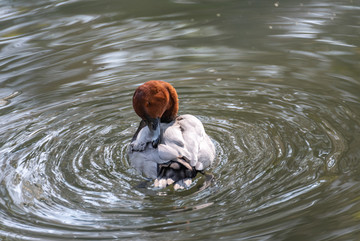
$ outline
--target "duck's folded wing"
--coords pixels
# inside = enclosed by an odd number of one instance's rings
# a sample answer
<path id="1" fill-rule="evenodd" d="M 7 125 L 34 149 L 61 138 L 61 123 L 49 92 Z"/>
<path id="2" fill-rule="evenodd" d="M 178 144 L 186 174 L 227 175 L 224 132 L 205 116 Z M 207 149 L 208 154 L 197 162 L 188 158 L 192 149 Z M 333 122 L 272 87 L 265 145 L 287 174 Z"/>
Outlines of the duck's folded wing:
<path id="1" fill-rule="evenodd" d="M 184 140 L 185 146 L 184 148 L 189 155 L 182 155 L 187 157 L 190 161 L 190 165 L 194 167 L 199 171 L 203 170 L 209 166 L 210 166 L 214 158 L 215 154 L 215 149 L 213 144 L 210 139 L 205 132 L 204 126 L 199 119 L 194 116 L 190 115 L 183 115 L 181 120 L 179 120 L 179 123 L 183 129 L 182 134 Z"/>

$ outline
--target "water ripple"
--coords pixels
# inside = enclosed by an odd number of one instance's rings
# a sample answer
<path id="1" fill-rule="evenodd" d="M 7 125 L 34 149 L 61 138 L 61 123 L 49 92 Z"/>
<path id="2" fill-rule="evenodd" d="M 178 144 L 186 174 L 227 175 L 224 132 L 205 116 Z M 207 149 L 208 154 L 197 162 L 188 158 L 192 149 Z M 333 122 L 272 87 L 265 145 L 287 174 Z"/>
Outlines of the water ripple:
<path id="1" fill-rule="evenodd" d="M 215 2 L 183 1 L 162 2 L 162 7 L 143 2 L 143 7 L 133 3 L 93 2 L 72 1 L 0 4 L 0 86 L 0 217 L 1 221 L 0 238 L 33 240 L 68 239 L 102 240 L 107 239 L 186 240 L 201 239 L 305 240 L 355 237 L 359 228 L 359 143 L 360 123 L 358 69 L 358 43 L 354 23 L 358 20 L 357 7 L 324 2 L 296 4 L 279 2 L 263 5 L 253 2 L 226 1 L 221 4 Z M 201 119 L 217 150 L 215 162 L 205 175 L 198 175 L 189 189 L 175 192 L 171 187 L 159 191 L 129 165 L 126 149 L 140 121 L 130 106 L 135 87 L 149 79 L 161 79 L 171 82 L 179 92 L 180 114 L 192 114 Z"/>
<path id="2" fill-rule="evenodd" d="M 94 233 L 90 230 L 104 232 L 102 237 L 118 237 L 120 228 L 122 237 L 130 237 L 145 232 L 170 232 L 187 227 L 193 232 L 200 229 L 188 224 L 222 226 L 221 232 L 236 231 L 243 223 L 242 230 L 248 227 L 257 228 L 270 222 L 284 223 L 283 219 L 307 210 L 319 202 L 317 191 L 327 185 L 328 179 L 341 173 L 339 163 L 349 148 L 344 134 L 347 126 L 340 123 L 351 122 L 357 115 L 345 106 L 332 109 L 326 104 L 333 99 L 314 95 L 304 90 L 287 90 L 286 85 L 261 85 L 243 81 L 241 87 L 229 88 L 226 83 L 214 81 L 214 85 L 192 93 L 186 88 L 178 88 L 183 112 L 196 114 L 200 106 L 205 107 L 198 116 L 204 123 L 207 131 L 216 145 L 217 155 L 214 167 L 210 170 L 216 179 L 206 190 L 201 189 L 206 178 L 199 176 L 189 190 L 174 193 L 171 189 L 157 190 L 153 188 L 129 166 L 126 154 L 126 148 L 136 127 L 138 120 L 131 109 L 131 91 L 90 92 L 71 101 L 60 104 L 43 106 L 7 124 L 13 132 L 8 132 L 7 141 L 2 143 L 1 155 L 5 160 L 2 165 L 1 192 L 9 199 L 3 199 L 1 206 L 11 206 L 12 213 L 2 213 L 10 230 L 15 228 L 24 230 L 29 236 L 50 237 L 63 236 L 88 238 Z M 46 222 L 54 225 L 54 231 L 44 236 Z M 289 223 L 278 230 L 285 230 L 296 223 Z M 32 222 L 28 224 L 24 215 L 30 215 Z M 207 212 L 206 219 L 198 218 Z M 183 91 L 193 97 L 182 96 Z M 216 85 L 216 93 L 211 89 Z M 218 95 L 219 91 L 227 94 Z M 207 101 L 206 107 L 202 102 Z M 117 103 L 113 104 L 114 97 Z"/>

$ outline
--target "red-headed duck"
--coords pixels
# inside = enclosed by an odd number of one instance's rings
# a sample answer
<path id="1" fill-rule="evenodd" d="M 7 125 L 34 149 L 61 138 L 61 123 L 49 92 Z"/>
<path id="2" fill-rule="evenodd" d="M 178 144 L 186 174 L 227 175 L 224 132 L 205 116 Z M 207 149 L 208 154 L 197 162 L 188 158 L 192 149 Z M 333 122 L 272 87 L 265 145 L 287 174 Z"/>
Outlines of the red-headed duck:
<path id="1" fill-rule="evenodd" d="M 194 116 L 188 114 L 177 116 L 179 106 L 177 93 L 174 87 L 168 83 L 163 81 L 152 80 L 145 83 L 137 88 L 133 96 L 133 107 L 137 115 L 142 119 L 140 123 L 139 127 L 133 137 L 128 149 L 128 154 L 131 165 L 145 176 L 149 178 L 155 179 L 154 186 L 161 188 L 174 184 L 175 189 L 187 187 L 192 183 L 192 179 L 196 176 L 197 172 L 202 172 L 211 165 L 215 157 L 215 149 L 214 145 L 205 131 L 202 122 Z"/>

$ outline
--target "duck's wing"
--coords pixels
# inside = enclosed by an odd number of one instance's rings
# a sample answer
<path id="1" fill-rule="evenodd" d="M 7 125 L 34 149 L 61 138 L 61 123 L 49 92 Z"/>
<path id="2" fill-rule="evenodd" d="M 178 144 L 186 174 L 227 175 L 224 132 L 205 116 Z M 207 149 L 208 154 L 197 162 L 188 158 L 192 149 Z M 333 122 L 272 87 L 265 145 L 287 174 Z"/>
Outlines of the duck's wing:
<path id="1" fill-rule="evenodd" d="M 190 161 L 191 166 L 195 167 L 196 170 L 201 171 L 210 166 L 214 160 L 215 154 L 215 149 L 214 145 L 209 137 L 206 133 L 203 125 L 199 119 L 194 116 L 190 115 L 183 115 L 179 121 L 179 123 L 182 129 L 182 135 L 184 140 L 185 146 L 184 148 L 188 154 L 187 155 L 184 153 L 185 155 Z"/>
<path id="2" fill-rule="evenodd" d="M 213 144 L 210 139 L 206 134 L 203 126 L 199 119 L 191 115 L 184 115 L 177 118 L 174 124 L 165 129 L 163 135 L 163 144 L 159 145 L 158 152 L 161 159 L 170 161 L 164 163 L 158 164 L 158 175 L 155 181 L 155 186 L 162 187 L 175 183 L 175 187 L 182 188 L 191 184 L 191 178 L 196 176 L 197 172 L 202 171 L 212 163 L 215 155 L 215 149 Z"/>
<path id="3" fill-rule="evenodd" d="M 162 144 L 159 145 L 158 149 L 159 155 L 162 160 L 175 160 L 180 157 L 185 157 L 189 160 L 189 164 L 197 170 L 200 171 L 210 166 L 215 156 L 215 149 L 214 145 L 207 134 L 205 132 L 203 125 L 199 119 L 191 115 L 181 115 L 170 125 L 164 126 L 162 138 Z"/>

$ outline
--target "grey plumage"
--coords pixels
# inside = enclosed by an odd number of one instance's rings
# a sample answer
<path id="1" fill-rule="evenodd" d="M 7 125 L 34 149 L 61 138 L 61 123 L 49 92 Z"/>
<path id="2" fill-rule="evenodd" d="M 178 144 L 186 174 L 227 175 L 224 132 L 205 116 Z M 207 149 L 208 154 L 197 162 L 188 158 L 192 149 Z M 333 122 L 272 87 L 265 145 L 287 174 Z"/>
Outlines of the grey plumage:
<path id="1" fill-rule="evenodd" d="M 159 164 L 167 163 L 170 161 L 175 161 L 179 158 L 184 157 L 185 160 L 188 161 L 193 170 L 202 171 L 211 165 L 215 157 L 215 149 L 214 145 L 209 137 L 205 132 L 203 125 L 199 119 L 191 115 L 180 115 L 173 121 L 169 123 L 160 123 L 161 133 L 161 140 L 159 145 L 155 148 L 151 145 L 152 137 L 151 132 L 146 125 L 138 132 L 136 138 L 133 139 L 128 148 L 128 154 L 131 165 L 145 176 L 154 179 L 158 177 Z"/>

